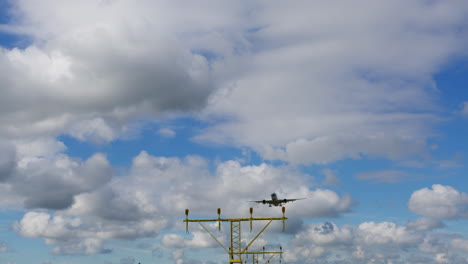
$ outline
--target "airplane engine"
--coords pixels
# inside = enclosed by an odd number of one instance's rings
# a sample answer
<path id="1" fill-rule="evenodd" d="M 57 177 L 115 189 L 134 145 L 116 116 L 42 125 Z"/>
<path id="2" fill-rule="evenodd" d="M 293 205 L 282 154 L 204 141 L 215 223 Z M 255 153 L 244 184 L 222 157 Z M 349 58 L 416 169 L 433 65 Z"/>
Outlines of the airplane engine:
<path id="1" fill-rule="evenodd" d="M 287 203 L 287 199 L 282 200 L 285 202 L 283 203 Z"/>
<path id="2" fill-rule="evenodd" d="M 262 204 L 266 204 L 266 200 L 261 201 L 264 203 Z"/>

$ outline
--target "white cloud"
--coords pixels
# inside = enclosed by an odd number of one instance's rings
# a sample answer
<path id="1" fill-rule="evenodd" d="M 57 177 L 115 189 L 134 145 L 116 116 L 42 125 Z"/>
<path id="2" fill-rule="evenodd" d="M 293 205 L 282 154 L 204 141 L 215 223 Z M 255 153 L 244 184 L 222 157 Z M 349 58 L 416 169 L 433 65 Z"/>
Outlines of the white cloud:
<path id="1" fill-rule="evenodd" d="M 162 128 L 157 131 L 157 133 L 161 136 L 168 138 L 173 138 L 176 134 L 176 132 L 172 129 L 168 127 L 164 127 L 166 128 Z"/>
<path id="2" fill-rule="evenodd" d="M 453 248 L 458 249 L 463 251 L 468 252 L 468 240 L 466 239 L 462 239 L 456 238 L 458 239 L 453 239 L 450 244 Z"/>
<path id="3" fill-rule="evenodd" d="M 2 192 L 2 204 L 18 206 L 22 204 L 27 208 L 64 209 L 72 205 L 76 195 L 94 190 L 108 183 L 112 176 L 112 169 L 105 155 L 97 153 L 85 160 L 70 157 L 62 153 L 64 146 L 61 142 L 48 138 L 40 138 L 36 139 L 30 139 L 16 140 L 11 143 L 0 143 L 0 188 Z"/>
<path id="4" fill-rule="evenodd" d="M 172 257 L 176 264 L 180 264 L 184 263 L 184 250 L 182 249 L 175 249 L 172 253 Z"/>
<path id="5" fill-rule="evenodd" d="M 83 1 L 77 4 L 65 4 L 54 1 L 43 1 L 40 8 L 34 8 L 34 1 L 26 0 L 11 2 L 15 9 L 14 25 L 7 25 L 11 31 L 19 30 L 33 39 L 32 44 L 24 49 L 3 49 L 1 53 L 2 81 L 1 120 L 3 124 L 0 133 L 12 137 L 28 135 L 56 135 L 66 133 L 81 140 L 111 141 L 126 133 L 129 121 L 135 118 L 144 118 L 169 111 L 182 112 L 201 109 L 213 87 L 206 58 L 191 52 L 186 40 L 180 38 L 182 33 L 194 30 L 201 25 L 180 28 L 179 20 L 167 16 L 167 12 L 175 6 L 149 1 L 135 3 L 131 1 L 121 1 L 102 4 L 91 1 Z M 219 15 L 215 21 L 223 22 L 224 18 Z M 47 14 L 61 14 L 53 16 Z"/>
<path id="6" fill-rule="evenodd" d="M 131 239 L 154 236 L 163 228 L 178 228 L 183 209 L 190 208 L 193 215 L 212 214 L 221 206 L 225 214 L 247 214 L 245 200 L 265 199 L 273 191 L 286 198 L 308 198 L 288 205 L 287 215 L 292 217 L 338 217 L 351 210 L 354 203 L 350 196 L 325 189 L 311 189 L 311 178 L 286 165 L 277 167 L 266 164 L 245 166 L 235 161 L 220 162 L 213 173 L 207 160 L 194 156 L 179 158 L 156 157 L 143 152 L 135 158 L 127 175 L 111 179 L 112 170 L 104 155 L 97 154 L 84 161 L 64 155 L 65 145 L 54 138 L 65 133 L 83 141 L 109 142 L 131 132 L 133 121 L 203 111 L 199 118 L 209 120 L 207 128 L 197 139 L 249 147 L 266 159 L 286 161 L 292 163 L 327 163 L 341 159 L 374 156 L 394 159 L 427 150 L 426 140 L 432 135 L 431 127 L 437 120 L 436 89 L 431 77 L 450 59 L 466 50 L 465 40 L 458 32 L 466 27 L 467 4 L 463 1 L 435 2 L 395 0 L 387 3 L 363 0 L 337 4 L 331 2 L 231 1 L 206 1 L 181 5 L 176 1 L 79 1 L 74 2 L 21 0 L 12 2 L 15 7 L 13 25 L 1 25 L 4 30 L 24 34 L 33 40 L 25 49 L 1 49 L 0 54 L 0 123 L 0 136 L 10 142 L 0 143 L 0 205 L 22 203 L 31 208 L 61 209 L 54 213 L 27 212 L 14 229 L 24 236 L 42 238 L 49 244 L 55 245 L 54 254 L 92 254 L 106 252 L 103 242 L 110 239 Z M 353 251 L 355 256 L 373 263 L 395 256 L 363 250 L 364 246 L 408 245 L 419 243 L 419 232 L 434 225 L 417 221 L 404 227 L 389 223 L 366 223 L 354 228 L 333 226 L 333 234 L 311 234 L 303 238 L 319 242 L 321 246 L 297 247 L 286 253 L 292 261 L 327 256 L 327 247 L 338 244 Z M 435 218 L 456 218 L 466 216 L 466 195 L 448 187 L 435 186 L 433 191 L 425 189 L 414 192 L 408 207 L 416 213 Z M 255 214 L 276 214 L 280 211 L 256 205 Z M 183 263 L 183 250 L 177 248 L 172 256 L 177 263 Z M 197 237 L 189 242 L 196 246 L 206 246 L 204 237 Z M 327 175 L 328 183 L 337 179 Z"/>
<path id="7" fill-rule="evenodd" d="M 429 230 L 431 230 L 444 227 L 445 225 L 439 220 L 430 218 L 422 217 L 424 218 L 420 218 L 415 221 L 411 221 L 406 224 L 407 227 L 412 229 L 424 231 Z"/>
<path id="8" fill-rule="evenodd" d="M 357 259 L 363 259 L 367 256 L 366 255 L 364 248 L 361 246 L 356 246 L 355 250 L 353 251 L 352 256 Z"/>
<path id="9" fill-rule="evenodd" d="M 431 235 L 428 235 L 420 245 L 419 243 L 418 249 L 422 252 L 432 254 L 436 254 L 442 252 L 447 252 L 448 250 L 447 245 L 448 243 L 446 241 L 439 239 L 435 236 Z"/>
<path id="10" fill-rule="evenodd" d="M 354 203 L 348 195 L 341 196 L 331 190 L 323 189 L 309 190 L 309 178 L 289 166 L 279 167 L 263 164 L 256 166 L 242 166 L 238 161 L 227 161 L 218 164 L 214 172 L 210 172 L 208 161 L 196 156 L 188 156 L 182 159 L 152 156 L 142 151 L 134 160 L 128 174 L 114 178 L 101 187 L 98 177 L 92 171 L 84 175 L 95 180 L 91 185 L 86 178 L 81 177 L 89 187 L 95 186 L 95 189 L 85 191 L 83 186 L 74 193 L 69 190 L 65 192 L 73 197 L 70 207 L 54 214 L 29 212 L 16 225 L 15 230 L 23 236 L 43 238 L 47 243 L 58 246 L 53 252 L 59 254 L 90 254 L 106 252 L 103 243 L 110 239 L 133 239 L 154 236 L 162 229 L 180 229 L 184 228 L 180 219 L 186 208 L 190 209 L 190 217 L 201 215 L 216 215 L 216 208 L 221 207 L 223 215 L 248 215 L 248 200 L 265 199 L 273 191 L 284 197 L 299 198 L 304 197 L 308 199 L 292 203 L 285 214 L 292 219 L 287 226 L 287 230 L 296 230 L 301 223 L 293 220 L 299 217 L 337 217 L 349 211 Z M 194 229 L 191 239 L 183 239 L 179 236 L 167 235 L 162 237 L 163 244 L 169 248 L 182 244 L 189 247 L 211 247 L 216 245 L 215 241 L 203 231 Z M 280 208 L 272 210 L 266 206 L 260 205 L 255 207 L 254 216 L 281 216 Z M 104 161 L 101 155 L 90 159 L 82 167 L 90 166 L 96 162 Z M 37 192 L 29 194 L 28 199 L 41 202 L 41 194 Z M 65 185 L 77 180 L 72 173 L 71 178 L 62 180 Z M 275 189 L 258 192 L 268 185 L 275 186 Z M 60 162 L 68 169 L 70 160 L 66 159 Z M 279 232 L 281 225 L 272 227 L 271 232 Z M 72 225 L 79 222 L 79 227 Z"/>
<path id="11" fill-rule="evenodd" d="M 164 247 L 169 248 L 202 248 L 215 247 L 219 246 L 215 240 L 206 232 L 203 230 L 199 231 L 194 231 L 190 232 L 191 236 L 191 239 L 186 239 L 182 236 L 177 234 L 167 234 L 162 237 L 162 243 Z M 226 244 L 226 239 L 218 238 L 216 239 L 223 241 L 224 244 Z"/>
<path id="12" fill-rule="evenodd" d="M 409 260 L 412 255 L 417 254 L 419 248 L 422 252 L 434 254 L 442 252 L 440 251 L 422 251 L 428 248 L 428 244 L 432 243 L 432 250 L 435 250 L 435 244 L 443 244 L 443 239 L 433 237 L 429 237 L 426 233 L 419 230 L 411 230 L 403 226 L 388 222 L 366 222 L 362 223 L 357 226 L 349 225 L 339 226 L 333 223 L 326 222 L 324 223 L 310 223 L 306 224 L 307 227 L 293 237 L 288 244 L 285 253 L 285 260 L 295 263 L 320 263 L 324 261 L 323 256 L 328 260 L 334 259 L 337 263 L 390 263 L 415 263 Z M 444 249 L 443 247 L 438 247 L 437 250 Z M 407 255 L 401 252 L 411 252 Z"/>
<path id="13" fill-rule="evenodd" d="M 468 217 L 468 212 L 466 208 L 468 204 L 468 194 L 461 192 L 450 186 L 434 184 L 431 189 L 425 188 L 416 191 L 412 194 L 408 204 L 409 209 L 413 212 L 417 214 L 438 219 L 445 219 L 464 218 Z"/>
<path id="14" fill-rule="evenodd" d="M 437 255 L 436 253 L 435 259 L 436 263 L 450 263 L 451 261 L 448 257 L 446 253 L 438 253 Z"/>
<path id="15" fill-rule="evenodd" d="M 438 120 L 434 113 L 434 85 L 430 78 L 450 56 L 464 49 L 464 39 L 452 33 L 458 26 L 465 27 L 464 12 L 467 8 L 467 4 L 455 3 L 437 3 L 397 1 L 383 4 L 362 0 L 347 5 L 321 2 L 300 2 L 287 6 L 277 2 L 268 2 L 255 15 L 262 26 L 253 36 L 252 52 L 241 58 L 223 61 L 219 71 L 230 70 L 230 79 L 225 81 L 223 90 L 214 95 L 206 112 L 208 118 L 221 117 L 224 121 L 206 129 L 197 139 L 203 141 L 230 143 L 251 147 L 268 160 L 282 160 L 294 163 L 326 163 L 345 158 L 359 158 L 363 156 L 375 156 L 395 159 L 423 151 L 427 148 L 425 141 L 430 135 L 431 125 Z M 302 17 L 312 18 L 306 22 Z M 412 63 L 406 63 L 410 56 Z"/>
<path id="16" fill-rule="evenodd" d="M 159 202 L 165 212 L 171 215 L 175 213 L 179 214 L 187 208 L 198 214 L 206 213 L 213 214 L 218 207 L 222 207 L 225 214 L 234 212 L 244 214 L 248 213 L 244 206 L 250 205 L 245 201 L 252 200 L 261 200 L 269 197 L 270 193 L 275 192 L 282 198 L 308 198 L 303 200 L 292 203 L 288 207 L 288 214 L 296 216 L 312 217 L 329 216 L 337 216 L 350 210 L 354 203 L 352 199 L 346 195 L 341 197 L 335 192 L 325 189 L 308 190 L 309 176 L 299 173 L 295 169 L 287 167 L 276 167 L 266 164 L 243 166 L 238 161 L 228 161 L 218 164 L 214 175 L 209 172 L 207 162 L 199 157 L 187 157 L 186 159 L 155 157 L 143 152 L 134 159 L 131 171 L 134 181 L 125 185 L 136 184 L 139 189 L 154 192 L 149 186 L 158 186 L 162 191 Z M 261 213 L 266 213 L 270 210 L 264 206 L 258 206 Z M 266 186 L 275 186 L 271 189 L 264 190 Z"/>
<path id="17" fill-rule="evenodd" d="M 167 248 L 180 248 L 185 246 L 184 242 L 184 238 L 180 235 L 176 234 L 167 234 L 163 236 L 161 242 L 162 240 L 162 245 Z"/>
<path id="18" fill-rule="evenodd" d="M 107 221 L 91 216 L 85 217 L 69 216 L 59 213 L 53 216 L 47 213 L 35 212 L 27 212 L 20 221 L 14 224 L 14 230 L 23 236 L 33 238 L 43 238 L 47 244 L 57 246 L 51 252 L 55 254 L 96 254 L 109 252 L 109 250 L 104 248 L 103 241 L 113 239 L 134 239 L 140 237 L 154 236 L 160 230 L 166 226 L 165 221 L 157 218 L 144 218 L 139 221 L 115 221 L 111 220 Z"/>
<path id="19" fill-rule="evenodd" d="M 64 132 L 79 139 L 100 142 L 111 141 L 130 131 L 131 122 L 136 119 L 164 118 L 162 114 L 200 111 L 210 101 L 201 118 L 219 117 L 227 122 L 212 122 L 198 139 L 250 147 L 267 159 L 278 159 L 296 163 L 328 163 L 339 159 L 372 156 L 395 158 L 424 151 L 427 147 L 424 140 L 431 136 L 431 125 L 438 120 L 432 111 L 436 108 L 431 77 L 448 59 L 462 52 L 466 45 L 456 31 L 465 26 L 464 13 L 468 8 L 464 2 L 435 3 L 398 1 L 378 5 L 368 0 L 356 1 L 353 5 L 318 2 L 299 2 L 286 7 L 280 1 L 227 2 L 205 1 L 206 7 L 186 3 L 182 11 L 176 2 L 147 1 L 123 1 L 62 3 L 52 0 L 42 1 L 39 9 L 33 0 L 13 1 L 15 18 L 2 29 L 32 37 L 32 43 L 24 49 L 2 49 L 0 64 L 2 68 L 1 134 L 9 137 L 32 136 L 56 136 Z M 310 22 L 297 17 L 313 17 Z"/>
<path id="20" fill-rule="evenodd" d="M 419 233 L 409 230 L 405 227 L 396 225 L 395 223 L 387 222 L 376 223 L 372 222 L 365 222 L 360 224 L 358 228 L 359 234 L 359 238 L 364 244 L 369 245 L 376 245 L 394 244 L 403 245 L 414 245 L 421 241 L 422 241 L 422 237 Z"/>
<path id="21" fill-rule="evenodd" d="M 146 1 L 116 1 L 102 2 L 86 1 L 70 4 L 49 0 L 41 2 L 41 8 L 32 0 L 22 0 L 13 2 L 16 18 L 3 29 L 31 36 L 33 42 L 24 49 L 2 49 L 2 94 L 1 123 L 0 133 L 11 137 L 26 136 L 53 136 L 66 133 L 79 139 L 100 142 L 112 141 L 131 130 L 129 122 L 139 118 L 162 118 L 161 113 L 198 111 L 203 108 L 210 97 L 210 104 L 202 118 L 220 117 L 227 122 L 210 123 L 208 129 L 199 136 L 199 140 L 218 141 L 252 148 L 267 159 L 278 159 L 296 163 L 328 163 L 338 159 L 371 156 L 395 158 L 423 151 L 427 148 L 425 141 L 431 134 L 431 125 L 438 120 L 432 112 L 435 107 L 431 77 L 447 60 L 465 47 L 456 30 L 464 27 L 466 4 L 461 2 L 434 3 L 398 1 L 378 5 L 368 0 L 357 1 L 352 6 L 321 2 L 299 2 L 286 7 L 280 2 L 220 2 L 206 1 L 206 8 L 188 3 L 182 11 L 175 2 Z M 297 17 L 313 17 L 307 23 Z"/>
<path id="22" fill-rule="evenodd" d="M 320 246 L 324 246 L 348 244 L 352 243 L 354 239 L 355 234 L 353 228 L 345 226 L 346 227 L 338 227 L 335 223 L 325 222 L 327 223 L 309 225 L 308 229 L 296 235 L 291 243 L 298 245 L 308 245 L 310 244 Z"/>
<path id="23" fill-rule="evenodd" d="M 23 138 L 13 141 L 16 148 L 19 166 L 22 164 L 28 163 L 29 161 L 38 157 L 51 157 L 57 154 L 62 153 L 67 149 L 63 142 L 62 142 L 50 137 L 42 137 L 38 138 Z"/>
<path id="24" fill-rule="evenodd" d="M 322 257 L 326 254 L 325 248 L 318 246 L 312 245 L 309 247 L 298 247 L 288 250 L 287 249 L 284 253 L 284 261 L 287 262 L 299 263 L 304 260 L 309 260 L 318 259 Z"/>
<path id="25" fill-rule="evenodd" d="M 468 102 L 463 102 L 463 106 L 461 112 L 462 115 L 467 116 L 468 116 Z"/>

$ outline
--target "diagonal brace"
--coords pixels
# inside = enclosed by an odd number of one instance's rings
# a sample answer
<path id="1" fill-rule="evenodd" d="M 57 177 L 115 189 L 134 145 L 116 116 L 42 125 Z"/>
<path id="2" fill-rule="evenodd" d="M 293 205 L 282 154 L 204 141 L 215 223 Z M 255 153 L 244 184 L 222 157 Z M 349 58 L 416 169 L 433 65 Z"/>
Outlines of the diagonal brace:
<path id="1" fill-rule="evenodd" d="M 255 241 L 264 230 L 270 225 L 273 220 L 270 220 L 265 226 L 251 241 L 244 249 L 241 253 L 242 254 L 246 252 L 251 244 Z"/>
<path id="2" fill-rule="evenodd" d="M 208 230 L 203 224 L 199 222 L 199 224 L 203 227 L 206 232 L 210 234 L 213 239 L 228 253 L 229 253 L 229 252 L 223 244 Z"/>

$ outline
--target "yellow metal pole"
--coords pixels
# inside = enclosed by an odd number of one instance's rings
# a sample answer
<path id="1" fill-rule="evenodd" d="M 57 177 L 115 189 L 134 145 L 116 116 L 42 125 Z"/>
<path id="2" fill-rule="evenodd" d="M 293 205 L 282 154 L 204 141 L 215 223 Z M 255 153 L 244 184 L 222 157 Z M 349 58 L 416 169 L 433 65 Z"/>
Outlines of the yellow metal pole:
<path id="1" fill-rule="evenodd" d="M 247 252 L 247 250 L 249 247 L 259 236 L 271 223 L 274 220 L 270 220 L 265 226 L 251 241 L 244 249 L 242 252 L 243 254 L 246 250 Z"/>
<path id="2" fill-rule="evenodd" d="M 252 223 L 253 215 L 252 217 L 253 213 L 253 209 L 251 206 L 250 211 L 250 232 L 252 232 Z"/>
<path id="3" fill-rule="evenodd" d="M 282 221 L 283 225 L 283 233 L 285 230 L 285 218 L 284 220 L 285 216 L 285 208 L 283 205 L 282 209 L 283 219 Z"/>
<path id="4" fill-rule="evenodd" d="M 206 228 L 203 224 L 199 222 L 199 223 L 207 233 L 209 233 L 212 238 L 215 239 L 216 243 L 217 241 L 219 245 L 221 245 L 226 252 L 229 253 L 229 252 L 219 240 Z"/>

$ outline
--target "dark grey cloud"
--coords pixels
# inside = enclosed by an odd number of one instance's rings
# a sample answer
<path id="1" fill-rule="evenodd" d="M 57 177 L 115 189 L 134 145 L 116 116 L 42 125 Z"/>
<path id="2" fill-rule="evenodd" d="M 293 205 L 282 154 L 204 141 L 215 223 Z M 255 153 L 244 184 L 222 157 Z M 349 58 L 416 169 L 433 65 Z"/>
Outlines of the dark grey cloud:
<path id="1" fill-rule="evenodd" d="M 21 161 L 17 160 L 15 153 L 16 148 L 10 146 L 7 148 L 2 148 L 2 157 L 1 163 L 2 179 L 0 187 L 4 190 L 1 194 L 2 200 L 8 204 L 17 206 L 22 203 L 24 207 L 29 209 L 40 208 L 56 210 L 60 210 L 70 207 L 74 202 L 75 196 L 86 192 L 90 192 L 108 183 L 112 176 L 113 171 L 104 154 L 96 154 L 85 161 L 71 158 L 63 154 L 54 154 L 49 156 L 21 157 L 22 153 L 17 153 Z"/>
<path id="2" fill-rule="evenodd" d="M 13 144 L 10 144 L 10 143 L 6 141 L 0 140 L 0 183 L 1 183 L 7 180 L 11 177 L 16 167 L 16 150 Z"/>
<path id="3" fill-rule="evenodd" d="M 24 206 L 30 209 L 37 208 L 41 208 L 58 210 L 68 208 L 73 204 L 75 195 L 82 193 L 91 191 L 109 182 L 112 176 L 112 169 L 105 156 L 101 154 L 96 154 L 84 162 L 78 160 L 74 160 L 64 155 L 60 155 L 51 159 L 37 159 L 31 161 L 23 167 L 17 169 L 17 173 L 10 183 L 18 194 L 25 198 Z"/>

